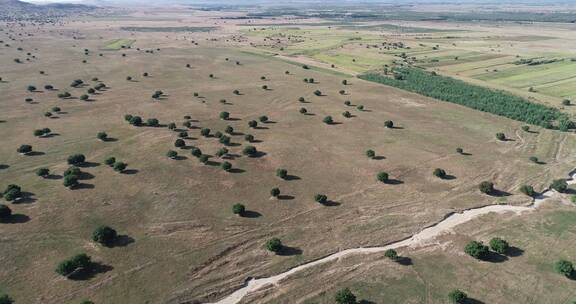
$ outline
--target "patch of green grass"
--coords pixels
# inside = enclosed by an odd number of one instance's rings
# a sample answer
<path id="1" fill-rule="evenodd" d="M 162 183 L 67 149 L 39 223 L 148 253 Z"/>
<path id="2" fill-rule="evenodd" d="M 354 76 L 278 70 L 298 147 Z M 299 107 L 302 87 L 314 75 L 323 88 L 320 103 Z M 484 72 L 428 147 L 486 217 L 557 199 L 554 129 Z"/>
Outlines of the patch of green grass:
<path id="1" fill-rule="evenodd" d="M 216 27 L 192 27 L 185 26 L 181 27 L 121 27 L 121 29 L 125 31 L 146 32 L 208 32 L 212 31 L 216 29 Z"/>
<path id="2" fill-rule="evenodd" d="M 119 50 L 123 48 L 126 48 L 132 45 L 135 41 L 136 40 L 124 39 L 114 39 L 116 40 L 109 41 L 103 48 L 103 49 L 110 50 Z"/>

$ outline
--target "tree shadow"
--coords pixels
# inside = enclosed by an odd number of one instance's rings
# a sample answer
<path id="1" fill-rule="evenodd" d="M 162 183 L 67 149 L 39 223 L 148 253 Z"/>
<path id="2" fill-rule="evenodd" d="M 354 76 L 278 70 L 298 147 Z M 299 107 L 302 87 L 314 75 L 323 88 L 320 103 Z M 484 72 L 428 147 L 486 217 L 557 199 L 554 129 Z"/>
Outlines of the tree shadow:
<path id="1" fill-rule="evenodd" d="M 493 191 L 488 194 L 495 197 L 504 197 L 511 196 L 512 194 L 508 192 L 502 190 L 494 189 Z"/>
<path id="2" fill-rule="evenodd" d="M 8 168 L 11 166 L 4 164 L 0 164 L 0 170 L 3 170 Z"/>
<path id="3" fill-rule="evenodd" d="M 238 118 L 235 118 L 231 117 L 225 120 L 230 121 L 239 121 L 242 119 Z"/>
<path id="4" fill-rule="evenodd" d="M 387 158 L 383 156 L 378 155 L 380 156 L 375 156 L 371 159 L 376 160 L 383 160 Z"/>
<path id="5" fill-rule="evenodd" d="M 361 300 L 357 303 L 360 304 L 378 304 L 375 302 L 371 301 L 363 299 L 364 300 Z"/>
<path id="6" fill-rule="evenodd" d="M 288 256 L 301 255 L 303 252 L 300 248 L 288 246 L 284 245 L 276 254 L 280 256 Z"/>
<path id="7" fill-rule="evenodd" d="M 79 180 L 90 180 L 94 178 L 95 176 L 93 174 L 86 172 L 80 172 L 79 176 L 78 177 Z"/>
<path id="8" fill-rule="evenodd" d="M 524 252 L 524 250 L 520 248 L 514 246 L 510 246 L 505 253 L 507 256 L 511 257 L 515 257 L 522 256 Z"/>
<path id="9" fill-rule="evenodd" d="M 384 183 L 391 185 L 396 185 L 403 184 L 404 182 L 400 180 L 396 179 L 389 179 Z"/>
<path id="10" fill-rule="evenodd" d="M 107 142 L 117 142 L 118 140 L 117 138 L 109 137 L 108 137 L 102 141 Z"/>
<path id="11" fill-rule="evenodd" d="M 301 180 L 302 179 L 298 176 L 294 175 L 288 175 L 283 179 L 287 181 L 297 180 Z"/>
<path id="12" fill-rule="evenodd" d="M 463 304 L 485 304 L 485 303 L 479 300 L 472 298 L 466 298 L 468 299 L 464 300 Z"/>
<path id="13" fill-rule="evenodd" d="M 29 221 L 30 221 L 30 217 L 26 215 L 22 214 L 12 214 L 9 218 L 2 220 L 0 220 L 0 223 L 13 224 L 18 224 L 25 223 Z"/>
<path id="14" fill-rule="evenodd" d="M 508 260 L 508 257 L 504 255 L 494 252 L 490 251 L 487 255 L 483 260 L 488 262 L 495 263 L 500 263 L 504 262 Z"/>
<path id="15" fill-rule="evenodd" d="M 34 151 L 30 152 L 24 155 L 29 156 L 41 156 L 46 154 L 43 152 L 37 151 Z"/>
<path id="16" fill-rule="evenodd" d="M 408 257 L 399 256 L 396 260 L 397 263 L 404 266 L 408 266 L 413 265 L 412 259 Z"/>
<path id="17" fill-rule="evenodd" d="M 239 158 L 242 156 L 238 154 L 229 153 L 221 158 L 225 159 L 234 160 L 237 158 Z"/>
<path id="18" fill-rule="evenodd" d="M 257 218 L 262 216 L 262 214 L 256 211 L 246 210 L 242 215 L 242 217 L 249 218 Z"/>
<path id="19" fill-rule="evenodd" d="M 265 130 L 270 129 L 268 127 L 258 126 L 253 129 L 260 130 Z"/>
<path id="20" fill-rule="evenodd" d="M 238 132 L 234 131 L 236 132 L 231 132 L 230 135 L 233 136 L 239 136 L 244 135 L 246 134 L 242 132 Z"/>
<path id="21" fill-rule="evenodd" d="M 85 168 L 89 168 L 96 167 L 100 166 L 100 163 L 92 162 L 84 161 L 86 162 L 82 162 L 84 163 L 78 165 L 78 167 Z"/>
<path id="22" fill-rule="evenodd" d="M 311 113 L 304 113 L 305 116 L 314 116 L 317 114 Z"/>
<path id="23" fill-rule="evenodd" d="M 535 161 L 534 163 L 539 165 L 543 165 L 548 164 L 546 162 L 538 160 L 539 161 Z"/>
<path id="24" fill-rule="evenodd" d="M 295 197 L 290 195 L 280 195 L 276 198 L 278 198 L 278 200 L 291 200 L 295 199 Z"/>
<path id="25" fill-rule="evenodd" d="M 33 198 L 35 194 L 30 192 L 22 192 L 20 197 L 13 201 L 15 202 L 12 203 L 17 204 L 29 204 L 34 203 L 37 199 Z"/>
<path id="26" fill-rule="evenodd" d="M 58 133 L 52 133 L 42 136 L 42 138 L 50 138 L 60 136 L 60 134 Z"/>
<path id="27" fill-rule="evenodd" d="M 466 152 L 461 152 L 463 153 L 459 153 L 464 156 L 469 156 L 473 155 L 473 154 Z"/>
<path id="28" fill-rule="evenodd" d="M 63 177 L 62 175 L 52 174 L 51 174 L 47 176 L 46 179 L 55 180 L 62 179 Z"/>
<path id="29" fill-rule="evenodd" d="M 276 121 L 268 120 L 262 123 L 267 124 L 276 124 L 277 122 Z"/>
<path id="30" fill-rule="evenodd" d="M 246 172 L 245 170 L 238 168 L 233 168 L 227 171 L 230 173 L 238 174 Z"/>
<path id="31" fill-rule="evenodd" d="M 137 174 L 140 171 L 137 169 L 126 169 L 121 172 L 122 174 L 131 175 Z"/>
<path id="32" fill-rule="evenodd" d="M 393 126 L 389 129 L 404 129 L 404 127 L 394 126 Z"/>
<path id="33" fill-rule="evenodd" d="M 112 266 L 103 264 L 104 263 L 96 262 L 92 262 L 88 269 L 83 269 L 79 271 L 77 271 L 68 277 L 71 280 L 79 281 L 83 281 L 88 280 L 93 278 L 97 275 L 103 273 L 105 273 L 114 269 Z"/>
<path id="34" fill-rule="evenodd" d="M 334 207 L 339 206 L 342 204 L 331 200 L 328 200 L 322 204 L 327 207 Z"/>
<path id="35" fill-rule="evenodd" d="M 176 160 L 184 160 L 188 159 L 188 157 L 180 155 L 174 157 L 171 159 Z"/>
<path id="36" fill-rule="evenodd" d="M 258 151 L 257 152 L 249 156 L 252 158 L 260 158 L 268 154 L 266 152 Z"/>
<path id="37" fill-rule="evenodd" d="M 111 247 L 124 247 L 135 242 L 135 239 L 127 235 L 118 235 Z"/>
<path id="38" fill-rule="evenodd" d="M 93 189 L 96 187 L 93 184 L 81 183 L 72 188 L 74 190 L 82 190 Z"/>
<path id="39" fill-rule="evenodd" d="M 220 164 L 221 163 L 214 161 L 210 161 L 210 160 L 206 162 L 206 165 L 211 166 L 219 166 Z"/>
<path id="40" fill-rule="evenodd" d="M 447 174 L 445 176 L 440 179 L 447 180 L 453 180 L 457 178 L 453 175 Z"/>

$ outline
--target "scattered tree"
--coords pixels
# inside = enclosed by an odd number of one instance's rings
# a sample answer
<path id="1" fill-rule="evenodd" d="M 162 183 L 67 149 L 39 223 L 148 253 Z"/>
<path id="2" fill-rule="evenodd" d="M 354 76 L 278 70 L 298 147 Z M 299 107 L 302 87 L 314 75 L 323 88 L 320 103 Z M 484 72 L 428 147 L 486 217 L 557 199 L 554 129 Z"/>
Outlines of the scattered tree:
<path id="1" fill-rule="evenodd" d="M 113 166 L 113 169 L 118 172 L 122 173 L 127 167 L 127 164 L 123 162 L 115 162 Z"/>
<path id="2" fill-rule="evenodd" d="M 366 151 L 366 156 L 369 158 L 373 159 L 376 155 L 375 151 L 374 151 L 370 149 Z"/>
<path id="3" fill-rule="evenodd" d="M 328 198 L 326 195 L 322 194 L 315 194 L 314 199 L 317 202 L 321 204 L 325 204 L 327 202 Z"/>
<path id="4" fill-rule="evenodd" d="M 7 201 L 13 201 L 18 199 L 22 197 L 22 193 L 21 188 L 20 186 L 13 184 L 11 184 L 7 186 L 6 190 L 2 193 L 2 197 Z"/>
<path id="5" fill-rule="evenodd" d="M 82 165 L 85 161 L 86 159 L 84 155 L 82 154 L 73 154 L 68 157 L 67 161 L 69 165 L 73 165 L 75 166 Z"/>
<path id="6" fill-rule="evenodd" d="M 278 198 L 280 194 L 280 189 L 278 188 L 272 188 L 270 192 L 272 197 L 274 198 Z"/>
<path id="7" fill-rule="evenodd" d="M 233 214 L 235 214 L 239 216 L 243 216 L 246 210 L 245 206 L 243 204 L 237 203 L 232 206 L 232 210 Z"/>
<path id="8" fill-rule="evenodd" d="M 574 272 L 574 267 L 572 262 L 565 260 L 558 260 L 554 265 L 554 267 L 555 271 L 569 278 L 573 276 Z"/>
<path id="9" fill-rule="evenodd" d="M 92 265 L 91 259 L 88 255 L 84 254 L 79 254 L 72 257 L 58 264 L 56 268 L 56 272 L 61 275 L 67 277 L 74 273 L 78 271 L 86 270 Z"/>
<path id="10" fill-rule="evenodd" d="M 102 141 L 106 141 L 108 138 L 108 137 L 107 133 L 103 132 L 99 132 L 98 134 L 97 132 L 97 138 Z"/>
<path id="11" fill-rule="evenodd" d="M 234 130 L 232 126 L 227 126 L 224 131 L 228 134 L 233 134 L 234 132 Z"/>
<path id="12" fill-rule="evenodd" d="M 35 171 L 36 175 L 44 178 L 48 177 L 50 174 L 50 170 L 47 168 L 41 167 L 43 168 L 39 168 Z"/>
<path id="13" fill-rule="evenodd" d="M 393 122 L 394 121 L 388 120 L 384 122 L 384 126 L 387 128 L 393 128 L 394 124 Z"/>
<path id="14" fill-rule="evenodd" d="M 285 169 L 277 169 L 276 172 L 276 176 L 281 178 L 282 179 L 286 179 L 288 175 L 288 171 Z"/>
<path id="15" fill-rule="evenodd" d="M 446 170 L 444 170 L 440 168 L 436 168 L 435 170 L 434 168 L 433 175 L 439 178 L 444 179 L 447 175 L 445 171 Z"/>
<path id="16" fill-rule="evenodd" d="M 181 148 L 186 146 L 186 144 L 184 140 L 179 138 L 180 139 L 176 139 L 175 143 L 174 141 L 174 146 L 177 148 Z"/>
<path id="17" fill-rule="evenodd" d="M 232 169 L 232 164 L 229 162 L 225 161 L 221 163 L 221 167 L 223 170 L 228 172 L 229 171 Z"/>
<path id="18" fill-rule="evenodd" d="M 533 197 L 537 194 L 536 193 L 532 186 L 528 185 L 522 185 L 520 188 L 520 192 L 528 196 Z"/>
<path id="19" fill-rule="evenodd" d="M 299 113 L 304 114 L 308 113 L 307 112 L 307 109 L 303 107 L 299 109 Z"/>
<path id="20" fill-rule="evenodd" d="M 555 190 L 561 193 L 565 192 L 567 190 L 568 186 L 567 182 L 563 179 L 558 179 L 553 181 L 550 187 Z"/>
<path id="21" fill-rule="evenodd" d="M 394 261 L 398 259 L 398 255 L 396 251 L 393 249 L 389 249 L 384 252 L 384 256 Z"/>
<path id="22" fill-rule="evenodd" d="M 252 146 L 245 146 L 242 152 L 244 155 L 251 156 L 255 156 L 257 154 L 257 150 L 256 147 Z"/>
<path id="23" fill-rule="evenodd" d="M 228 120 L 230 115 L 229 112 L 224 111 L 220 113 L 219 117 L 224 120 Z"/>
<path id="24" fill-rule="evenodd" d="M 349 111 L 345 111 L 341 114 L 346 118 L 351 118 L 352 116 L 352 115 Z"/>
<path id="25" fill-rule="evenodd" d="M 31 145 L 23 144 L 25 145 L 21 145 L 17 150 L 17 152 L 24 155 L 28 154 L 32 152 L 32 147 Z"/>
<path id="26" fill-rule="evenodd" d="M 254 137 L 254 136 L 250 134 L 246 134 L 244 137 L 244 139 L 248 142 L 253 142 L 255 138 Z"/>
<path id="27" fill-rule="evenodd" d="M 471 241 L 466 245 L 464 249 L 465 253 L 477 259 L 482 259 L 486 258 L 489 253 L 489 248 L 481 242 L 477 241 Z"/>
<path id="28" fill-rule="evenodd" d="M 453 290 L 448 294 L 448 297 L 451 303 L 456 304 L 464 304 L 468 298 L 466 294 L 463 292 L 457 289 Z"/>
<path id="29" fill-rule="evenodd" d="M 202 136 L 207 137 L 210 135 L 210 131 L 212 131 L 208 128 L 202 128 L 200 132 Z"/>
<path id="30" fill-rule="evenodd" d="M 116 161 L 115 157 L 110 157 L 105 160 L 105 164 L 109 166 L 113 166 Z"/>
<path id="31" fill-rule="evenodd" d="M 176 159 L 178 155 L 179 154 L 175 151 L 171 150 L 169 150 L 166 155 L 167 155 L 168 158 L 172 159 Z"/>
<path id="32" fill-rule="evenodd" d="M 326 116 L 325 118 L 324 116 L 323 122 L 326 124 L 333 124 L 333 118 L 330 116 Z"/>
<path id="33" fill-rule="evenodd" d="M 214 154 L 218 157 L 222 157 L 224 156 L 229 152 L 227 148 L 221 148 Z"/>
<path id="34" fill-rule="evenodd" d="M 269 120 L 267 116 L 261 116 L 258 118 L 260 122 L 265 123 Z"/>
<path id="35" fill-rule="evenodd" d="M 335 296 L 335 300 L 337 304 L 357 304 L 357 299 L 355 295 L 353 294 L 349 288 L 345 288 L 338 291 Z"/>
<path id="36" fill-rule="evenodd" d="M 5 294 L 0 294 L 0 304 L 13 304 L 14 302 L 14 301 L 9 295 Z"/>
<path id="37" fill-rule="evenodd" d="M 484 181 L 480 183 L 479 188 L 481 192 L 485 194 L 489 194 L 493 193 L 494 189 L 494 185 L 492 182 L 486 181 Z"/>
<path id="38" fill-rule="evenodd" d="M 79 184 L 78 177 L 77 175 L 66 175 L 64 176 L 63 185 L 66 187 L 71 189 Z"/>
<path id="39" fill-rule="evenodd" d="M 377 175 L 377 180 L 383 183 L 385 183 L 389 181 L 389 174 L 385 172 L 379 172 Z"/>
<path id="40" fill-rule="evenodd" d="M 256 128 L 258 124 L 257 121 L 253 120 L 252 120 L 248 122 L 248 126 L 251 128 Z"/>
<path id="41" fill-rule="evenodd" d="M 99 226 L 93 231 L 92 236 L 92 240 L 105 246 L 110 246 L 116 241 L 117 237 L 117 231 L 112 228 L 108 226 Z"/>
<path id="42" fill-rule="evenodd" d="M 191 150 L 191 154 L 196 157 L 198 158 L 202 155 L 202 151 L 198 148 L 197 147 L 193 147 Z"/>
<path id="43" fill-rule="evenodd" d="M 266 242 L 266 247 L 269 251 L 277 253 L 283 248 L 283 245 L 280 239 L 276 238 L 272 238 Z"/>
<path id="44" fill-rule="evenodd" d="M 504 133 L 496 133 L 496 138 L 501 141 L 503 141 L 507 138 L 506 137 Z"/>
<path id="45" fill-rule="evenodd" d="M 499 254 L 505 254 L 509 248 L 509 246 L 508 242 L 501 238 L 497 237 L 493 238 L 489 241 L 490 248 L 495 252 Z"/>

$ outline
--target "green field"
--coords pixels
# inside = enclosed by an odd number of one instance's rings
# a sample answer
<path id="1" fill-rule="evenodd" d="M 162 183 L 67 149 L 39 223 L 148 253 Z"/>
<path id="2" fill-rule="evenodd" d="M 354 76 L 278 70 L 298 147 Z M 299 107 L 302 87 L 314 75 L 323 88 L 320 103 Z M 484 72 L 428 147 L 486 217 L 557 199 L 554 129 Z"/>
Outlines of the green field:
<path id="1" fill-rule="evenodd" d="M 127 39 L 116 39 L 108 42 L 107 43 L 103 48 L 103 49 L 108 50 L 118 50 L 132 46 L 133 43 L 135 43 L 135 40 Z"/>

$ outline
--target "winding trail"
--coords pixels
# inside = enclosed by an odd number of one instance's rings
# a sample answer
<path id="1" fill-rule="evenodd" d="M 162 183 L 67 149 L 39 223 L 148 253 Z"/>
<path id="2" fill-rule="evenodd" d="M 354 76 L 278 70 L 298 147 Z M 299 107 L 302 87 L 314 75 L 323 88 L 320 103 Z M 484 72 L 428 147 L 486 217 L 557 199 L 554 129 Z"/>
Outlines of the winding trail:
<path id="1" fill-rule="evenodd" d="M 426 244 L 426 242 L 433 240 L 440 235 L 451 231 L 451 229 L 459 225 L 470 221 L 480 216 L 491 213 L 500 213 L 512 212 L 516 214 L 535 210 L 543 203 L 559 193 L 549 189 L 545 191 L 535 198 L 534 202 L 527 206 L 495 205 L 490 205 L 483 207 L 465 210 L 461 213 L 454 213 L 450 214 L 443 220 L 434 225 L 424 229 L 418 233 L 409 238 L 380 247 L 364 247 L 348 249 L 340 251 L 317 260 L 306 263 L 274 276 L 265 278 L 252 279 L 242 288 L 213 304 L 234 304 L 238 303 L 249 293 L 268 285 L 276 285 L 285 278 L 300 271 L 325 263 L 336 260 L 342 257 L 353 254 L 366 254 L 383 252 L 389 249 L 404 247 L 410 247 L 415 248 Z M 567 184 L 576 184 L 576 169 L 570 173 L 570 178 Z"/>

